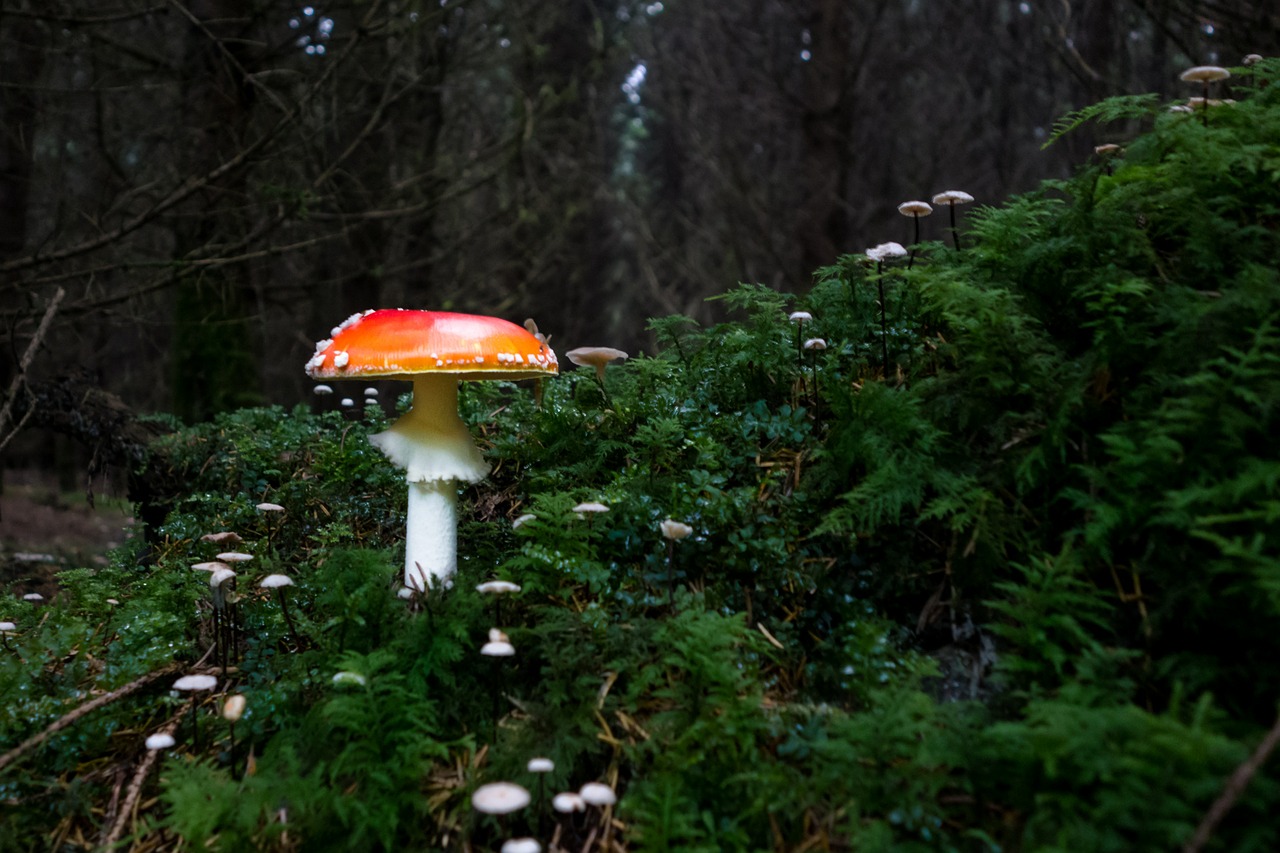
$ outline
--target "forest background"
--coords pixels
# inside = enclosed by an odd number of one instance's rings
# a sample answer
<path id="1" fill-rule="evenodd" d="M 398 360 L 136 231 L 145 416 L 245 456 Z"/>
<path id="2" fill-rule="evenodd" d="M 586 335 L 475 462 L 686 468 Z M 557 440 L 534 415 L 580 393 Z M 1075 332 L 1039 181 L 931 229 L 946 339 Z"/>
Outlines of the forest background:
<path id="1" fill-rule="evenodd" d="M 1043 151 L 1055 117 L 1111 94 L 1184 92 L 1175 74 L 1192 63 L 1237 63 L 1245 53 L 1280 49 L 1280 11 L 1267 2 L 1160 0 L 865 0 L 598 2 L 342 0 L 314 5 L 256 0 L 2 0 L 0 7 L 0 333 L 5 337 L 0 388 L 11 385 L 19 356 L 58 288 L 66 291 L 29 376 L 111 391 L 134 410 L 172 412 L 190 423 L 242 405 L 304 401 L 310 389 L 300 367 L 332 324 L 355 311 L 377 306 L 454 309 L 536 321 L 560 348 L 594 344 L 646 349 L 646 318 L 674 313 L 715 320 L 706 298 L 743 281 L 804 293 L 816 269 L 866 245 L 908 236 L 897 203 L 957 188 L 990 203 L 1069 171 L 1101 139 L 1078 133 Z M 113 460 L 104 450 L 29 431 L 8 457 L 71 469 Z M 0 431 L 13 434 L 20 405 Z"/>

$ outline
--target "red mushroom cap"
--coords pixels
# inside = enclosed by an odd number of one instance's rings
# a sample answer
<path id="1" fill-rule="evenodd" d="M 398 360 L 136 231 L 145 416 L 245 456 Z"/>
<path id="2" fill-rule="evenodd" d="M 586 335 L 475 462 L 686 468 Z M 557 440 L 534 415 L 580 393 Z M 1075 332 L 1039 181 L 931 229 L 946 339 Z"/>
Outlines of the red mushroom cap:
<path id="1" fill-rule="evenodd" d="M 558 374 L 557 357 L 548 346 L 520 326 L 502 319 L 467 314 L 386 308 L 354 315 L 333 330 L 331 338 L 318 343 L 314 357 L 306 364 L 306 372 L 312 379 L 329 379 L 382 377 L 407 379 L 418 373 L 450 374 L 460 379 L 521 379 Z"/>

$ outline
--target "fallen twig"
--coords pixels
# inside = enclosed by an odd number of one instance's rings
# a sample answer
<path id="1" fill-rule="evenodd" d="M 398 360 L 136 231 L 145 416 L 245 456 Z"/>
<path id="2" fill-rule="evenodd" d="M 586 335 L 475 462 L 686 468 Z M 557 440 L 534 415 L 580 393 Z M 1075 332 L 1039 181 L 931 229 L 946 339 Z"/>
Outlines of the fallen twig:
<path id="1" fill-rule="evenodd" d="M 56 720 L 42 731 L 0 756 L 0 771 L 27 752 L 33 749 L 58 732 L 95 710 L 134 693 L 158 679 L 172 674 L 182 668 L 179 664 L 173 664 L 146 674 L 116 689 L 97 697 L 78 707 Z"/>
<path id="2" fill-rule="evenodd" d="M 126 829 L 136 817 L 134 813 L 147 777 L 164 750 L 158 749 L 148 749 L 143 760 L 139 763 L 110 829 L 99 846 L 103 850 L 109 850 L 119 841 Z M 177 729 L 181 721 L 182 711 L 155 732 L 172 735 Z"/>
<path id="3" fill-rule="evenodd" d="M 50 301 L 39 324 L 18 364 L 18 369 L 9 387 L 7 397 L 0 411 L 0 431 L 8 431 L 0 436 L 0 452 L 19 433 L 33 412 L 29 409 L 21 420 L 13 429 L 8 429 L 13 420 L 13 411 L 16 399 L 25 382 L 27 372 L 46 335 L 65 293 L 64 288 L 58 287 Z"/>
<path id="4" fill-rule="evenodd" d="M 1280 744 L 1280 715 L 1276 721 L 1253 752 L 1233 773 L 1228 779 L 1222 792 L 1206 813 L 1192 837 L 1183 848 L 1184 853 L 1197 853 L 1205 847 L 1210 840 L 1215 829 L 1235 804 L 1276 746 Z"/>

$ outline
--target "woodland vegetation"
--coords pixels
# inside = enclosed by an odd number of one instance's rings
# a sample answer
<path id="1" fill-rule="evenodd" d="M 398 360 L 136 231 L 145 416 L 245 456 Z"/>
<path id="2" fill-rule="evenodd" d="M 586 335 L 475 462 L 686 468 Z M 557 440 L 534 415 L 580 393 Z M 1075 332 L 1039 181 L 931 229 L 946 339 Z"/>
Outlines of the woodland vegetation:
<path id="1" fill-rule="evenodd" d="M 941 24 L 973 4 L 1046 41 L 1083 21 L 1131 14 L 1174 63 L 1204 26 L 1191 5 L 1067 4 L 866 3 L 855 55 L 827 67 L 820 44 L 849 11 L 839 4 L 687 4 L 611 7 L 365 2 L 308 13 L 247 2 L 51 5 L 4 1 L 0 64 L 26 45 L 24 85 L 4 85 L 7 155 L 26 149 L 28 174 L 5 170 L 0 192 L 28 188 L 1 261 L 14 360 L 0 415 L 0 443 L 31 448 L 36 425 L 85 441 L 94 464 L 128 468 L 144 525 L 102 565 L 66 568 L 46 601 L 0 596 L 0 850 L 495 850 L 518 836 L 561 850 L 1271 851 L 1280 847 L 1280 719 L 1280 407 L 1280 58 L 1252 58 L 1207 92 L 1161 70 L 1158 84 L 1080 100 L 1042 134 L 1058 176 L 969 174 L 978 186 L 1019 191 L 927 219 L 919 241 L 896 202 L 950 186 L 947 161 L 1018 137 L 985 130 L 978 62 L 945 78 L 974 109 L 918 153 L 887 147 L 892 125 L 849 123 L 870 92 L 917 92 L 903 58 L 892 75 L 867 73 L 910 14 Z M 460 568 L 452 590 L 401 596 L 404 478 L 367 440 L 409 402 L 398 384 L 378 383 L 382 404 L 345 408 L 307 393 L 301 370 L 317 337 L 368 301 L 536 316 L 553 343 L 617 343 L 640 305 L 658 306 L 634 337 L 646 350 L 603 371 L 572 369 L 542 383 L 463 383 L 460 410 L 494 472 L 461 492 Z M 822 66 L 839 98 L 815 113 L 730 111 L 728 93 L 766 90 L 751 75 L 809 75 Z M 726 46 L 808 27 L 812 65 L 752 63 Z M 1060 59 L 1102 88 L 1144 74 L 1081 36 Z M 792 132 L 826 133 L 817 115 L 838 123 L 839 192 Z M 477 810 L 476 791 L 500 781 L 522 785 L 532 803 L 504 816 Z M 1227 3 L 1217 19 L 1228 32 L 1275 38 L 1267 11 Z M 618 802 L 562 814 L 550 798 L 598 781 Z M 229 550 L 228 535 L 246 559 L 229 588 L 193 567 Z M 848 145 L 862 134 L 885 169 L 852 169 Z M 587 319 L 601 283 L 619 286 L 604 324 Z M 1038 99 L 1057 90 L 983 54 Z M 649 73 L 618 101 L 613 90 L 641 55 Z M 154 95 L 154 131 L 136 104 L 139 90 Z M 498 629 L 515 654 L 482 655 Z M 500 597 L 476 589 L 495 579 L 520 587 Z M 662 55 L 687 61 L 684 74 L 660 73 Z M 759 142 L 767 166 L 736 158 Z M 920 41 L 962 35 L 906 27 Z M 61 199 L 36 172 L 61 173 Z"/>
<path id="2" fill-rule="evenodd" d="M 385 418 L 297 408 L 242 408 L 153 440 L 153 452 L 186 488 L 161 525 L 118 550 L 107 567 L 63 571 L 53 602 L 14 601 L 0 665 L 3 795 L 0 849 L 428 849 L 495 849 L 514 835 L 560 849 L 1275 850 L 1280 776 L 1266 758 L 1277 737 L 1280 524 L 1277 402 L 1280 398 L 1280 60 L 1234 68 L 1234 101 L 1188 107 L 1146 95 L 1110 99 L 1064 118 L 1056 132 L 1118 121 L 1147 129 L 1081 164 L 1076 175 L 969 214 L 960 240 L 921 242 L 909 259 L 851 254 L 820 270 L 804 298 L 745 284 L 718 298 L 735 318 L 708 327 L 680 314 L 653 320 L 656 354 L 546 382 L 539 407 L 530 387 L 466 382 L 461 408 L 495 468 L 489 480 L 467 489 L 456 587 L 407 600 L 396 595 L 404 493 L 400 476 L 365 439 Z M 240 537 L 239 593 L 219 594 L 193 565 L 228 547 L 205 537 L 226 530 Z M 472 795 L 499 780 L 537 792 L 530 807 L 501 818 L 477 812 Z M 548 809 L 548 795 L 595 781 L 617 792 L 618 803 L 566 815 Z M 509 658 L 479 654 L 494 627 L 515 647 Z M 171 688 L 191 672 L 210 676 L 212 690 L 188 694 Z M 475 589 L 495 577 L 521 587 L 499 599 Z M 292 587 L 259 589 L 266 573 L 288 574 Z M 177 736 L 169 751 L 144 747 L 155 733 Z M 554 762 L 542 778 L 526 769 L 534 756 Z"/>

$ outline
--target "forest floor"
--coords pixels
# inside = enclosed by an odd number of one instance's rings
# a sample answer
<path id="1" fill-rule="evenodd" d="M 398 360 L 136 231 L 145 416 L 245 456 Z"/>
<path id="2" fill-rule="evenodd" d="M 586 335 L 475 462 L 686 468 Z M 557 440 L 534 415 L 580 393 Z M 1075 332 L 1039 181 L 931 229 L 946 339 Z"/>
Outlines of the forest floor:
<path id="1" fill-rule="evenodd" d="M 106 552 L 122 543 L 133 521 L 129 504 L 122 498 L 104 494 L 96 494 L 94 505 L 90 506 L 84 492 L 60 492 L 55 478 L 42 471 L 6 471 L 3 491 L 0 495 L 0 585 L 17 597 L 34 591 L 50 598 L 56 590 L 55 573 L 67 568 L 105 565 Z"/>

